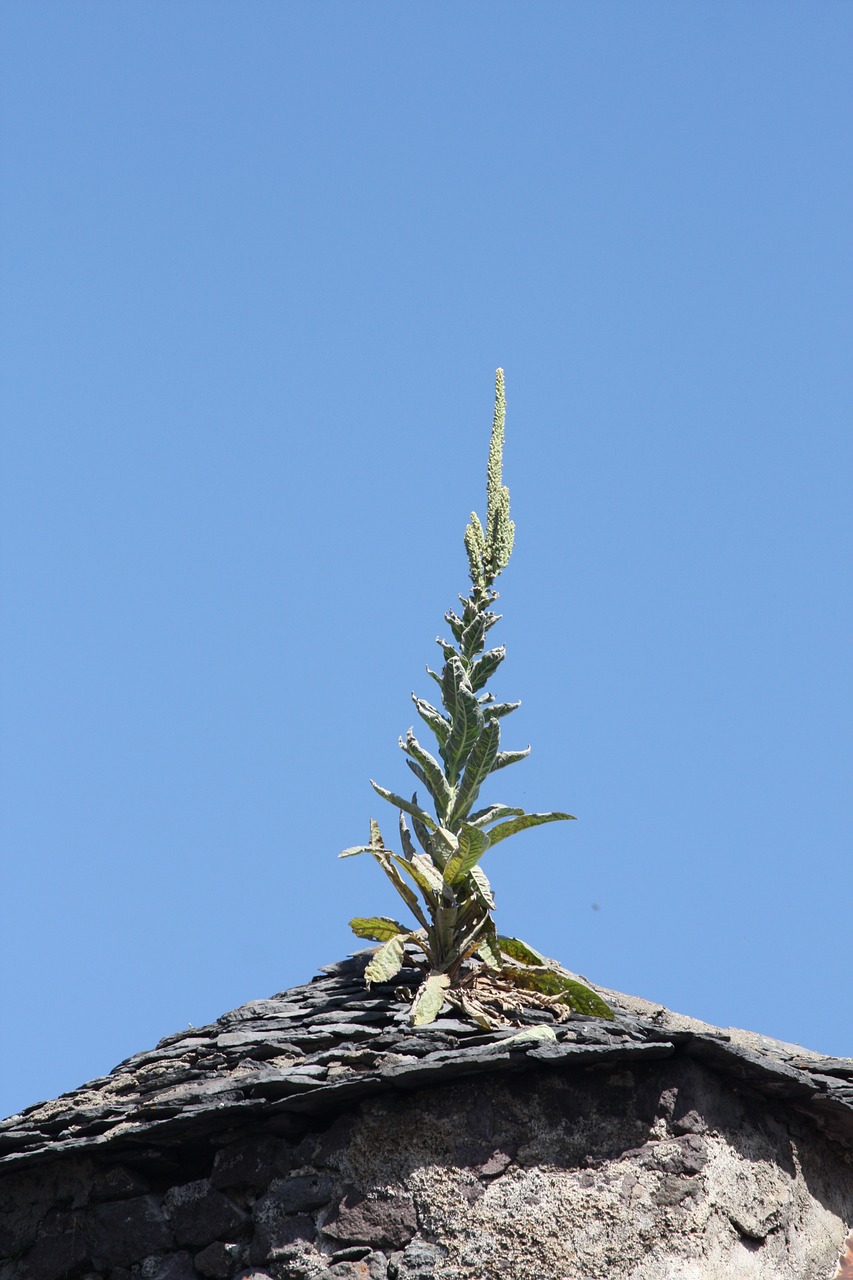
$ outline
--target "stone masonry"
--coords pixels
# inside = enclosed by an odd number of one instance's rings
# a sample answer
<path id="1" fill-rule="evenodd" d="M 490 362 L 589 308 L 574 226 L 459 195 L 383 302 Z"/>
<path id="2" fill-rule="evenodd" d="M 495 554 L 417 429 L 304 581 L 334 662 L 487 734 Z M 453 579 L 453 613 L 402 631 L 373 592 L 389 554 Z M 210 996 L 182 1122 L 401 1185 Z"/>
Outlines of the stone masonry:
<path id="1" fill-rule="evenodd" d="M 225 1014 L 215 1025 L 178 1033 L 73 1093 L 0 1123 L 0 1280 L 447 1280 L 834 1280 L 853 1278 L 853 1060 L 826 1058 L 743 1031 L 721 1031 L 631 997 L 602 991 L 617 1013 L 614 1023 L 577 1015 L 557 1024 L 546 1011 L 529 1009 L 514 1028 L 488 1033 L 445 1011 L 430 1028 L 410 1028 L 404 996 L 418 978 L 411 968 L 388 986 L 365 987 L 362 955 L 328 968 L 313 982 Z"/>

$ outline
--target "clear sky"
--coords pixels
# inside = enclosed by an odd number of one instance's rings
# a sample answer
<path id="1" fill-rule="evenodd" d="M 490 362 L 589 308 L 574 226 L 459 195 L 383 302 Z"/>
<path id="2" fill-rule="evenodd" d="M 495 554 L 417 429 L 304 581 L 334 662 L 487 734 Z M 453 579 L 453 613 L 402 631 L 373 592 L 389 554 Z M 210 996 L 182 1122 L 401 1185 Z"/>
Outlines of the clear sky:
<path id="1" fill-rule="evenodd" d="M 516 554 L 500 585 L 507 659 L 493 687 L 525 705 L 507 725 L 506 746 L 533 745 L 531 759 L 499 775 L 483 799 L 572 811 L 580 821 L 528 832 L 487 855 L 501 925 L 590 978 L 716 1023 L 740 1025 L 831 1053 L 852 1055 L 851 660 L 853 5 L 835 0 L 614 2 L 171 0 L 13 0 L 2 7 L 2 858 L 2 1115 L 78 1085 L 167 1034 L 302 981 L 352 948 L 348 917 L 399 909 L 372 863 L 335 860 L 382 813 L 367 778 L 401 791 L 410 777 L 395 742 L 412 721 L 411 690 L 427 695 L 443 614 L 467 584 L 462 534 L 471 507 L 482 509 L 495 366 L 507 369 L 506 471 L 517 528 Z"/>

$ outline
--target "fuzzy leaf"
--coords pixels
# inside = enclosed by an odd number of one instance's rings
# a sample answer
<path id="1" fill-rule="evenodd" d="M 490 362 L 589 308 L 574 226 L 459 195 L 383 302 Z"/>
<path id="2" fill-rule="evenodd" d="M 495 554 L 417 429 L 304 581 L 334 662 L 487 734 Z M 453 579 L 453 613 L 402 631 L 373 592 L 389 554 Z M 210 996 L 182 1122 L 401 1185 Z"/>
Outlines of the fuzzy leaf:
<path id="1" fill-rule="evenodd" d="M 501 960 L 499 951 L 494 933 L 492 932 L 483 937 L 478 946 L 477 953 L 485 965 L 492 970 L 500 970 L 501 966 Z"/>
<path id="2" fill-rule="evenodd" d="M 370 845 L 361 845 L 349 847 L 337 855 L 340 858 L 352 857 L 364 853 L 375 853 L 374 847 Z"/>
<path id="3" fill-rule="evenodd" d="M 364 977 L 367 983 L 390 981 L 399 972 L 403 965 L 404 959 L 404 945 L 406 938 L 406 933 L 392 938 L 379 948 L 365 969 Z"/>
<path id="4" fill-rule="evenodd" d="M 447 775 L 448 784 L 455 784 L 485 724 L 483 713 L 459 663 L 449 664 L 444 672 L 450 671 L 454 681 L 452 690 L 447 690 L 453 704 L 452 727 L 441 752 Z"/>
<path id="5" fill-rule="evenodd" d="M 429 925 L 416 893 L 403 879 L 391 859 L 392 855 L 386 850 L 371 849 L 370 851 L 400 896 L 418 921 L 427 930 Z"/>
<path id="6" fill-rule="evenodd" d="M 413 693 L 412 698 L 418 713 L 436 737 L 440 747 L 443 747 L 451 728 L 450 722 L 439 710 L 423 699 L 419 698 Z"/>
<path id="7" fill-rule="evenodd" d="M 485 615 L 478 611 L 465 627 L 461 635 L 456 637 L 462 651 L 463 657 L 469 661 L 483 649 L 487 627 Z"/>
<path id="8" fill-rule="evenodd" d="M 441 875 L 426 856 L 417 854 L 410 862 L 398 855 L 391 855 L 393 860 L 415 883 L 421 891 L 433 911 L 443 889 L 443 883 Z"/>
<path id="9" fill-rule="evenodd" d="M 505 966 L 502 971 L 503 976 L 522 989 L 535 991 L 547 995 L 560 997 L 560 1003 L 565 1003 L 577 1012 L 613 1020 L 614 1014 L 607 1004 L 592 990 L 576 980 L 569 978 L 549 967 L 542 968 Z"/>
<path id="10" fill-rule="evenodd" d="M 436 642 L 442 650 L 446 662 L 459 657 L 456 650 L 453 645 L 440 637 L 436 637 Z"/>
<path id="11" fill-rule="evenodd" d="M 485 718 L 497 719 L 502 718 L 509 714 L 521 706 L 521 700 L 513 702 L 505 702 L 501 703 L 495 702 L 483 706 Z"/>
<path id="12" fill-rule="evenodd" d="M 416 854 L 416 850 L 402 811 L 399 814 L 399 827 L 401 842 L 406 859 L 409 860 Z"/>
<path id="13" fill-rule="evenodd" d="M 461 881 L 474 868 L 489 846 L 489 840 L 485 833 L 473 826 L 462 824 L 458 836 L 458 850 L 449 859 L 444 869 L 443 878 L 447 884 L 454 885 Z"/>
<path id="14" fill-rule="evenodd" d="M 501 1040 L 501 1047 L 511 1044 L 517 1045 L 526 1042 L 536 1043 L 541 1042 L 557 1042 L 557 1036 L 553 1027 L 547 1024 L 539 1024 L 525 1028 L 513 1035 Z"/>
<path id="15" fill-rule="evenodd" d="M 491 773 L 524 759 L 530 754 L 531 749 L 529 745 L 526 749 L 515 751 L 510 751 L 498 752 L 492 766 Z"/>
<path id="16" fill-rule="evenodd" d="M 443 820 L 453 801 L 454 793 L 437 760 L 419 744 L 410 727 L 407 733 L 405 742 L 400 738 L 400 746 L 412 759 L 408 763 L 416 762 L 420 768 L 417 775 L 422 777 L 433 799 L 439 821 Z"/>
<path id="17" fill-rule="evenodd" d="M 490 884 L 480 866 L 474 866 L 469 873 L 475 895 L 488 911 L 494 910 L 495 903 Z"/>
<path id="18" fill-rule="evenodd" d="M 490 650 L 472 664 L 469 674 L 472 688 L 476 691 L 482 688 L 492 676 L 506 656 L 505 645 L 500 647 Z"/>
<path id="19" fill-rule="evenodd" d="M 380 796 L 394 806 L 420 821 L 425 827 L 434 830 L 437 824 L 433 818 L 418 806 L 416 802 L 410 802 L 395 794 L 381 787 L 371 779 L 371 785 Z"/>
<path id="20" fill-rule="evenodd" d="M 522 964 L 540 966 L 547 964 L 547 960 L 545 956 L 521 940 L 513 937 L 497 935 L 497 943 L 501 953 Z"/>
<path id="21" fill-rule="evenodd" d="M 500 736 L 499 722 L 491 722 L 486 724 L 472 750 L 467 762 L 463 776 L 457 790 L 456 800 L 447 821 L 448 826 L 455 827 L 459 821 L 465 817 L 470 807 L 476 799 L 480 786 L 491 770 L 498 751 Z"/>
<path id="22" fill-rule="evenodd" d="M 386 942 L 397 936 L 407 935 L 408 931 L 405 926 L 390 918 L 382 916 L 377 916 L 366 918 L 354 918 L 349 922 L 352 930 L 358 937 L 373 940 L 379 942 Z"/>
<path id="23" fill-rule="evenodd" d="M 502 804 L 494 804 L 469 815 L 467 820 L 470 825 L 482 827 L 491 822 L 515 816 L 523 815 L 524 809 L 510 807 Z"/>
<path id="24" fill-rule="evenodd" d="M 412 820 L 413 829 L 416 837 L 423 850 L 428 856 L 433 857 L 437 861 L 433 847 L 433 836 L 431 831 L 413 815 Z"/>
<path id="25" fill-rule="evenodd" d="M 444 616 L 449 625 L 457 643 L 461 643 L 463 633 L 465 629 L 465 622 L 452 610 L 448 610 Z"/>
<path id="26" fill-rule="evenodd" d="M 492 846 L 504 839 L 523 830 L 550 822 L 561 820 L 575 820 L 574 816 L 567 813 L 557 812 L 522 814 L 492 828 L 489 833 L 489 839 Z"/>
<path id="27" fill-rule="evenodd" d="M 450 979 L 446 974 L 433 972 L 427 978 L 418 991 L 412 1006 L 411 1015 L 411 1023 L 415 1026 L 427 1025 L 433 1022 L 436 1018 L 444 1001 L 445 993 L 450 985 Z"/>

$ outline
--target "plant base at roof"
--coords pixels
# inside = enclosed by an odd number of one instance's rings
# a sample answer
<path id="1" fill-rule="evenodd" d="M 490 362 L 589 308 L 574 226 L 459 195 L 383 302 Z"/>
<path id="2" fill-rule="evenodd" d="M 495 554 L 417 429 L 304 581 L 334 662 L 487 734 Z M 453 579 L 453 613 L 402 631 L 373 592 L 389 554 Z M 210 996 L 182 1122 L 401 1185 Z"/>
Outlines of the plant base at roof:
<path id="1" fill-rule="evenodd" d="M 421 745 L 411 727 L 399 743 L 407 764 L 432 801 L 432 813 L 420 805 L 416 791 L 410 800 L 371 783 L 377 793 L 397 810 L 401 854 L 387 848 L 377 821 L 371 819 L 369 844 L 345 849 L 341 857 L 370 853 L 385 873 L 418 924 L 413 928 L 385 916 L 359 917 L 349 922 L 357 936 L 382 943 L 364 973 L 368 982 L 390 981 L 403 966 L 406 944 L 415 943 L 426 958 L 426 976 L 412 1003 L 412 1023 L 422 1025 L 433 1021 L 446 999 L 485 1027 L 503 1020 L 500 1007 L 511 1008 L 513 1000 L 552 1005 L 609 1018 L 613 1013 L 599 996 L 520 940 L 497 934 L 493 917 L 494 897 L 480 863 L 487 850 L 516 833 L 541 824 L 573 819 L 565 812 L 529 813 L 499 802 L 475 809 L 482 785 L 489 776 L 525 758 L 531 749 L 501 750 L 501 724 L 521 703 L 499 702 L 484 688 L 506 656 L 504 646 L 486 648 L 488 634 L 501 618 L 491 608 L 498 596 L 492 584 L 510 560 L 515 528 L 509 516 L 509 492 L 502 482 L 502 460 L 505 426 L 504 376 L 497 370 L 495 404 L 487 470 L 487 505 L 485 526 L 474 512 L 464 534 L 472 590 L 460 598 L 461 611 L 445 614 L 453 640 L 438 639 L 444 660 L 441 672 L 427 671 L 438 687 L 440 707 L 412 694 L 416 711 L 437 742 L 437 756 Z"/>

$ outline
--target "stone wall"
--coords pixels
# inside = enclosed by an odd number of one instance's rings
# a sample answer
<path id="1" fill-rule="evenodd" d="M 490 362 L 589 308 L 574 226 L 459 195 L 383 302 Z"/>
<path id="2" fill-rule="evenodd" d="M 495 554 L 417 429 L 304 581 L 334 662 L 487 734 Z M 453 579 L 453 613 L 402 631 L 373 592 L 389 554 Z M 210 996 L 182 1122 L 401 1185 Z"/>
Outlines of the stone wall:
<path id="1" fill-rule="evenodd" d="M 58 1103 L 37 1121 L 45 1135 L 52 1115 L 57 1128 L 53 1145 L 18 1142 L 0 1161 L 0 1280 L 408 1280 L 778 1280 L 833 1280 L 853 1216 L 853 1145 L 828 1134 L 818 1118 L 786 1096 L 796 1084 L 780 1074 L 775 1101 L 768 1081 L 763 1092 L 687 1052 L 641 1053 L 641 1042 L 585 1059 L 558 1052 L 559 1043 L 510 1034 L 499 1053 L 470 1028 L 475 1044 L 452 1053 L 424 1051 L 424 1032 L 410 1033 L 420 1057 L 388 1051 L 390 1088 L 366 1087 L 368 1050 L 348 1047 L 363 1067 L 360 1088 L 347 1078 L 346 1050 L 338 1043 L 332 1056 L 350 1096 L 319 1080 L 279 1106 L 267 1096 L 244 1108 L 220 1088 L 191 1124 L 188 1105 L 164 1118 L 162 1105 L 136 1096 L 136 1119 L 108 1129 L 89 1104 L 89 1129 L 79 1138 Z M 344 1006 L 347 1027 L 373 1000 L 394 1006 L 389 992 L 369 996 L 355 984 Z M 233 1014 L 219 1027 L 200 1029 L 213 1044 L 235 1038 Z M 34 1131 L 39 1108 L 7 1125 L 7 1135 Z M 161 1061 L 174 1066 L 177 1036 L 160 1046 Z M 433 1032 L 439 1045 L 454 1024 L 448 1019 Z M 209 1062 L 195 1092 L 212 1082 Z M 83 1118 L 85 1106 L 77 1099 L 70 1113 Z M 589 1035 L 608 1034 L 590 1022 Z"/>

